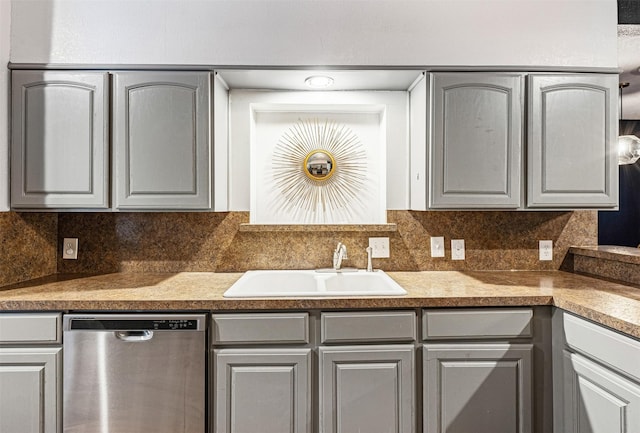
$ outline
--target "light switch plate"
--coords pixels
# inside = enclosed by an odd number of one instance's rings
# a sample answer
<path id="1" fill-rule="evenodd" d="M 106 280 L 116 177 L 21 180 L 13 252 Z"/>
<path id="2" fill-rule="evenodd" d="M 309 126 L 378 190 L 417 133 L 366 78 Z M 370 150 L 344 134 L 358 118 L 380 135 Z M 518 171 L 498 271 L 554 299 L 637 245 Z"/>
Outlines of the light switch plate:
<path id="1" fill-rule="evenodd" d="M 539 261 L 549 261 L 553 260 L 553 240 L 539 240 Z"/>
<path id="2" fill-rule="evenodd" d="M 64 238 L 63 243 L 63 254 L 62 258 L 65 259 L 73 259 L 73 260 L 77 259 L 78 251 L 78 238 Z"/>
<path id="3" fill-rule="evenodd" d="M 444 241 L 444 237 L 431 237 L 431 257 L 444 257 L 445 255 Z"/>
<path id="4" fill-rule="evenodd" d="M 371 258 L 389 258 L 390 256 L 389 237 L 373 237 L 369 239 L 369 246 L 372 247 L 372 253 Z"/>
<path id="5" fill-rule="evenodd" d="M 465 260 L 465 243 L 463 239 L 451 239 L 451 260 Z"/>

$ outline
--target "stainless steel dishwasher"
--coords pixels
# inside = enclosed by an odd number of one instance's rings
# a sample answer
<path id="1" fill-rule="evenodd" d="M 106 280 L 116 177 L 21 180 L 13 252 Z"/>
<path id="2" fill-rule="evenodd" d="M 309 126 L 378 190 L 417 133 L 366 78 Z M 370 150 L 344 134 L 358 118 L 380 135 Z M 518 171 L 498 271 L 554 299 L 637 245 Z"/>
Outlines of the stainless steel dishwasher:
<path id="1" fill-rule="evenodd" d="M 175 314 L 157 315 L 135 314 L 70 314 L 64 316 L 63 325 L 64 370 L 63 383 L 63 432 L 69 433 L 205 433 L 206 423 L 205 397 L 206 393 L 206 316 L 202 314 Z"/>

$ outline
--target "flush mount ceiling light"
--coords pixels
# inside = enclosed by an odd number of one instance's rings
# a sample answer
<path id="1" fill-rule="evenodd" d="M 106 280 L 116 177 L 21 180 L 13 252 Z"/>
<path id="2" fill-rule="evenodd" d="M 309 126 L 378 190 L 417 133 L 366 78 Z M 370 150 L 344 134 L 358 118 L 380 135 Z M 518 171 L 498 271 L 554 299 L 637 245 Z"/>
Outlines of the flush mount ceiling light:
<path id="1" fill-rule="evenodd" d="M 313 76 L 310 76 L 305 79 L 305 84 L 310 87 L 317 89 L 324 88 L 328 87 L 333 84 L 334 80 L 332 77 L 323 75 L 317 75 Z"/>

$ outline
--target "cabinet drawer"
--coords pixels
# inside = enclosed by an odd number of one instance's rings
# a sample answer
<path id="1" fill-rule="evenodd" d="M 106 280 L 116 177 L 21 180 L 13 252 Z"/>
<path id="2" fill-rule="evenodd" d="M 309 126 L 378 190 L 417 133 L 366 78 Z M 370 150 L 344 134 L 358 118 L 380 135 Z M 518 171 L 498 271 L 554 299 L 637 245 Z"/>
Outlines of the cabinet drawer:
<path id="1" fill-rule="evenodd" d="M 383 311 L 379 312 L 335 312 L 321 313 L 321 343 L 366 342 L 374 342 L 414 341 L 416 337 L 416 315 L 414 311 Z"/>
<path id="2" fill-rule="evenodd" d="M 212 314 L 213 332 L 213 344 L 227 345 L 242 344 L 271 344 L 292 343 L 304 344 L 309 342 L 309 313 L 262 313 L 256 314 L 246 313 L 244 314 Z"/>
<path id="3" fill-rule="evenodd" d="M 563 320 L 564 334 L 567 346 L 590 357 L 605 363 L 626 374 L 640 381 L 640 342 L 604 327 L 569 314 L 563 313 Z"/>
<path id="4" fill-rule="evenodd" d="M 0 344 L 37 343 L 61 343 L 61 313 L 8 313 L 6 314 L 0 314 Z"/>
<path id="5" fill-rule="evenodd" d="M 465 339 L 528 338 L 532 337 L 532 323 L 533 311 L 527 308 L 522 309 L 461 309 L 447 310 L 441 309 L 427 310 L 423 311 L 423 338 L 427 340 L 448 339 Z"/>

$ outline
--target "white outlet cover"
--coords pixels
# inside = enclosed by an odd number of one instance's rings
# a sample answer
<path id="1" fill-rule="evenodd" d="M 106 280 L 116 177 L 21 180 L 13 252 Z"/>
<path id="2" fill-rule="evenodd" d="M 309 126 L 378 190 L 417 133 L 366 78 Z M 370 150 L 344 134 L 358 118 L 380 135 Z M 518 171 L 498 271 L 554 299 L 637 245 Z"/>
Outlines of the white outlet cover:
<path id="1" fill-rule="evenodd" d="M 77 259 L 78 251 L 78 238 L 63 238 L 63 259 L 73 259 L 73 260 Z"/>
<path id="2" fill-rule="evenodd" d="M 549 261 L 553 260 L 553 240 L 539 240 L 539 261 Z"/>
<path id="3" fill-rule="evenodd" d="M 444 237 L 431 237 L 431 257 L 444 257 L 445 255 L 444 241 Z"/>
<path id="4" fill-rule="evenodd" d="M 464 239 L 451 239 L 451 260 L 465 260 L 465 244 Z"/>
<path id="5" fill-rule="evenodd" d="M 389 237 L 373 237 L 369 239 L 369 245 L 372 249 L 372 258 L 389 258 L 390 256 Z"/>

